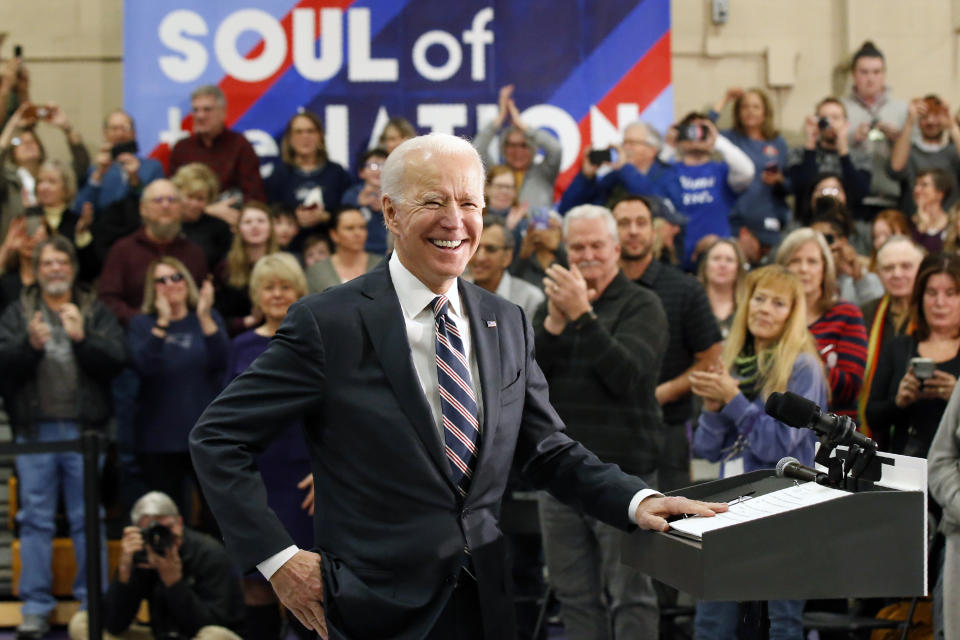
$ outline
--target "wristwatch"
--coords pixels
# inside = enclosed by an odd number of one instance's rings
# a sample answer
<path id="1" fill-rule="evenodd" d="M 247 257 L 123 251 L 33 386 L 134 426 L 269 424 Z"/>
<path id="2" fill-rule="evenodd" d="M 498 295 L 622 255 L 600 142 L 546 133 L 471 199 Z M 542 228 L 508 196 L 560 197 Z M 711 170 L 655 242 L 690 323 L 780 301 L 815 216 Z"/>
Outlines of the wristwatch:
<path id="1" fill-rule="evenodd" d="M 580 315 L 574 322 L 574 330 L 580 330 L 586 326 L 590 323 L 597 320 L 598 318 L 597 314 L 591 309 L 586 312 Z"/>

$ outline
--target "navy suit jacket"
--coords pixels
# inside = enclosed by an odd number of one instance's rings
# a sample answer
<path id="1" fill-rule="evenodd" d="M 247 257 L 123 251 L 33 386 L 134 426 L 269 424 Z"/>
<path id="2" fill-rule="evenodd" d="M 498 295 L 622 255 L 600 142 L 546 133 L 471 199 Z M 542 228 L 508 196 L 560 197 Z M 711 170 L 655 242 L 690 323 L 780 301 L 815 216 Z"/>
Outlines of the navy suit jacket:
<path id="1" fill-rule="evenodd" d="M 421 638 L 431 629 L 455 586 L 468 544 L 477 578 L 486 639 L 514 637 L 509 573 L 499 523 L 501 500 L 515 455 L 527 478 L 565 502 L 627 531 L 632 527 L 626 509 L 633 495 L 646 485 L 599 459 L 563 433 L 562 423 L 548 401 L 547 383 L 534 358 L 534 331 L 520 308 L 461 279 L 459 285 L 469 319 L 479 369 L 484 411 L 480 451 L 469 494 L 461 500 L 451 480 L 439 432 L 413 367 L 402 311 L 385 262 L 375 270 L 348 283 L 294 304 L 267 350 L 210 405 L 191 434 L 191 451 L 206 496 L 218 519 L 228 547 L 243 567 L 251 567 L 294 543 L 268 505 L 252 459 L 295 417 L 302 416 L 315 480 L 315 538 L 324 573 L 326 615 L 332 638 Z"/>

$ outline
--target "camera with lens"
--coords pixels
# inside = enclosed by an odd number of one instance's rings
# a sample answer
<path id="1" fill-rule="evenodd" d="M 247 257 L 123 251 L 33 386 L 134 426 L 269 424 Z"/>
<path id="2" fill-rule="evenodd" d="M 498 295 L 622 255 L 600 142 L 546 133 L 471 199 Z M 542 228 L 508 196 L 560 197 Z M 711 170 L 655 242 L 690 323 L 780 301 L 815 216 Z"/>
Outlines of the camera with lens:
<path id="1" fill-rule="evenodd" d="M 173 532 L 167 527 L 158 522 L 154 522 L 147 527 L 140 530 L 145 545 L 154 551 L 158 555 L 165 555 L 166 551 L 174 545 L 175 540 Z M 138 564 L 147 562 L 147 554 L 145 548 L 134 555 L 134 562 Z"/>
<path id="2" fill-rule="evenodd" d="M 705 125 L 696 123 L 679 127 L 678 130 L 677 141 L 692 141 L 697 142 L 706 140 L 708 136 L 708 129 Z"/>
<path id="3" fill-rule="evenodd" d="M 825 117 L 820 117 L 818 121 L 818 127 L 821 132 L 831 127 L 830 121 Z"/>

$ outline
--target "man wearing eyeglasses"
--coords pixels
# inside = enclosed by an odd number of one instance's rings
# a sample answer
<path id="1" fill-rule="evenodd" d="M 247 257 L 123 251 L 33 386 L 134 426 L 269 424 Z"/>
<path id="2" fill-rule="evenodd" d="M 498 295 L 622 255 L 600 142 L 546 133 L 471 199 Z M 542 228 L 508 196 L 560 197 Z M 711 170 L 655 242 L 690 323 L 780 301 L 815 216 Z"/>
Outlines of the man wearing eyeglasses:
<path id="1" fill-rule="evenodd" d="M 523 280 L 511 277 L 507 270 L 513 259 L 515 240 L 513 234 L 507 231 L 503 219 L 497 216 L 488 214 L 483 217 L 483 229 L 477 251 L 469 263 L 469 269 L 475 284 L 510 301 L 524 309 L 528 317 L 532 317 L 538 307 L 545 299 L 544 293 L 538 288 Z"/>
<path id="2" fill-rule="evenodd" d="M 226 125 L 226 97 L 220 89 L 213 85 L 206 85 L 197 88 L 191 95 L 191 108 L 193 119 L 193 134 L 181 140 L 174 146 L 170 156 L 168 176 L 173 176 L 180 167 L 191 162 L 200 162 L 207 165 L 218 177 L 221 191 L 236 189 L 242 192 L 244 200 L 266 201 L 264 186 L 260 173 L 259 160 L 250 142 L 240 133 L 230 130 Z"/>
<path id="3" fill-rule="evenodd" d="M 582 169 L 564 193 L 558 209 L 563 214 L 575 206 L 583 204 L 607 205 L 622 195 L 654 195 L 669 199 L 678 210 L 682 204 L 682 197 L 673 168 L 657 159 L 662 145 L 662 139 L 659 133 L 647 123 L 637 121 L 624 128 L 622 144 L 611 148 L 607 159 L 599 163 L 595 162 L 596 158 L 588 151 L 584 153 Z"/>
<path id="4" fill-rule="evenodd" d="M 142 194 L 140 204 L 141 228 L 116 242 L 107 253 L 99 286 L 101 299 L 125 327 L 133 316 L 139 313 L 143 301 L 144 283 L 149 264 L 160 257 L 171 256 L 179 259 L 187 266 L 196 282 L 202 283 L 207 274 L 207 262 L 202 248 L 182 234 L 180 216 L 181 196 L 176 187 L 167 179 L 159 179 L 149 184 Z"/>
<path id="5" fill-rule="evenodd" d="M 9 382 L 4 388 L 4 398 L 17 443 L 75 440 L 83 429 L 104 427 L 111 414 L 110 381 L 127 360 L 123 332 L 113 315 L 90 291 L 74 286 L 78 262 L 72 244 L 59 235 L 40 243 L 35 249 L 33 263 L 38 286 L 28 288 L 17 302 L 9 306 L 0 319 L 0 366 Z M 57 504 L 61 488 L 78 567 L 72 595 L 86 604 L 86 581 L 82 457 L 78 452 L 19 455 L 16 459 L 22 505 L 17 517 L 20 527 L 20 560 L 19 596 L 23 601 L 23 623 L 17 628 L 17 638 L 44 638 L 49 630 L 48 618 L 56 603 L 51 593 L 51 556 Z"/>

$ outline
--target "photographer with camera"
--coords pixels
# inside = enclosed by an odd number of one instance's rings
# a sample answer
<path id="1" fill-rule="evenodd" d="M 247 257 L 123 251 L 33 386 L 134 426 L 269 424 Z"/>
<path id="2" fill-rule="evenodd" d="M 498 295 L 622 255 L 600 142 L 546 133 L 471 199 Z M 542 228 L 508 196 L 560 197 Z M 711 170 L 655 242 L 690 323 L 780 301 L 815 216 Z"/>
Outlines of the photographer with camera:
<path id="1" fill-rule="evenodd" d="M 956 177 L 960 172 L 960 125 L 952 118 L 949 104 L 936 95 L 930 94 L 922 98 L 915 98 L 909 103 L 906 122 L 895 143 L 887 167 L 887 174 L 901 184 L 900 210 L 909 215 L 917 211 L 918 205 L 913 194 L 913 187 L 920 172 L 931 169 L 940 169 L 946 172 L 950 185 L 950 194 L 943 202 L 943 208 L 949 211 L 960 195 Z M 915 128 L 920 135 L 918 140 L 915 135 Z"/>
<path id="2" fill-rule="evenodd" d="M 564 193 L 557 210 L 563 214 L 575 206 L 585 204 L 610 205 L 624 195 L 653 195 L 670 199 L 676 209 L 682 205 L 682 196 L 672 167 L 657 158 L 663 144 L 661 136 L 650 124 L 636 120 L 624 128 L 622 145 L 598 150 L 588 150 L 584 152 L 581 172 L 576 176 Z"/>
<path id="3" fill-rule="evenodd" d="M 791 180 L 796 203 L 795 220 L 802 227 L 810 224 L 811 212 L 808 195 L 820 175 L 825 173 L 840 174 L 850 212 L 857 212 L 870 188 L 871 176 L 871 159 L 864 152 L 850 149 L 848 135 L 850 126 L 844 104 L 836 97 L 826 97 L 817 104 L 816 115 L 807 115 L 804 126 L 804 147 L 791 149 L 787 177 Z"/>
<path id="4" fill-rule="evenodd" d="M 239 640 L 244 611 L 239 583 L 225 550 L 215 539 L 186 527 L 172 499 L 164 493 L 153 491 L 144 495 L 135 503 L 131 512 L 131 525 L 123 529 L 121 553 L 116 575 L 103 599 L 105 638 L 125 637 L 132 630 L 138 639 L 158 639 Z M 71 640 L 86 640 L 88 636 L 87 611 L 80 611 L 70 620 L 69 633 Z M 149 631 L 134 622 L 143 599 L 148 600 L 150 625 Z"/>
<path id="5" fill-rule="evenodd" d="M 95 165 L 91 170 L 86 184 L 77 195 L 75 208 L 78 212 L 86 202 L 92 203 L 95 213 L 99 213 L 113 203 L 124 199 L 132 194 L 139 194 L 143 188 L 154 180 L 164 177 L 162 165 L 156 159 L 139 157 L 133 118 L 122 109 L 116 109 L 107 115 L 103 123 L 104 140 L 95 158 Z"/>
<path id="6" fill-rule="evenodd" d="M 700 253 L 718 237 L 729 237 L 731 233 L 729 218 L 732 208 L 740 193 L 747 189 L 754 179 L 755 167 L 750 157 L 718 132 L 715 125 L 703 113 L 691 112 L 669 130 L 666 139 L 666 145 L 659 157 L 669 162 L 676 152 L 681 158 L 673 164 L 682 198 L 680 212 L 689 218 L 685 231 L 683 263 L 688 270 L 692 270 Z M 720 162 L 712 159 L 715 151 L 721 156 Z"/>

